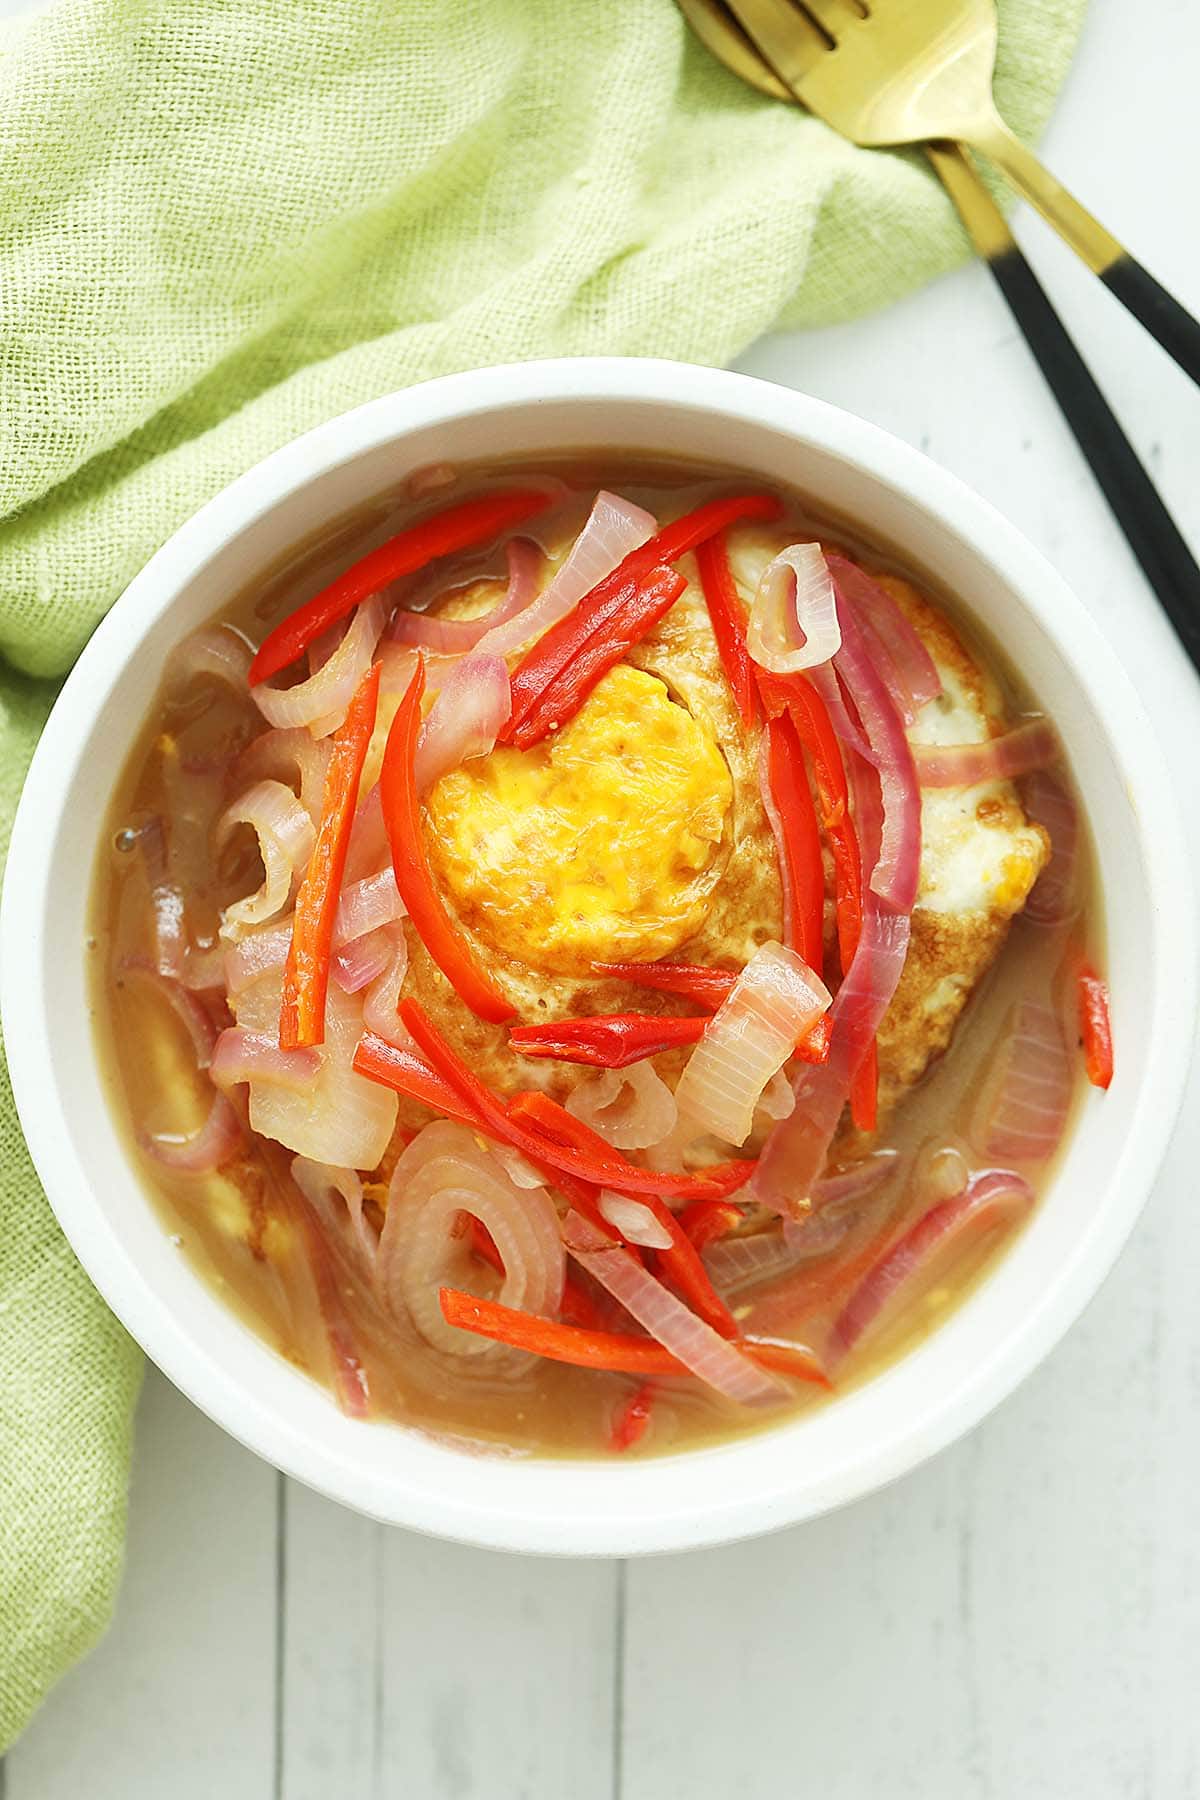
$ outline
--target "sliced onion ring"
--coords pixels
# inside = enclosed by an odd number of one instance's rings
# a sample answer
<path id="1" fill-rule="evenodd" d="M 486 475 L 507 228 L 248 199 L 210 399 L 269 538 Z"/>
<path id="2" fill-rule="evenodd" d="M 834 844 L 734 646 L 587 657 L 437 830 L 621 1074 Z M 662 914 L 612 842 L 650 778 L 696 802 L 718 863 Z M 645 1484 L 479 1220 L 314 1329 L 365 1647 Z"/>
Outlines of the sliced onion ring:
<path id="1" fill-rule="evenodd" d="M 292 791 L 279 781 L 258 781 L 223 812 L 213 834 L 218 853 L 239 824 L 249 825 L 256 835 L 264 872 L 263 884 L 254 894 L 228 905 L 222 915 L 220 930 L 223 937 L 237 937 L 245 927 L 259 925 L 273 918 L 289 900 L 294 882 L 307 865 L 316 838 L 310 816 Z"/>
<path id="2" fill-rule="evenodd" d="M 508 583 L 504 599 L 485 616 L 471 620 L 447 619 L 411 609 L 412 601 L 397 610 L 388 632 L 389 639 L 402 645 L 429 649 L 438 654 L 459 655 L 475 650 L 483 637 L 523 611 L 535 597 L 537 575 L 542 559 L 540 548 L 527 538 L 518 537 L 510 540 L 506 548 L 508 567 Z"/>
<path id="3" fill-rule="evenodd" d="M 379 1247 L 378 1270 L 381 1289 L 394 1314 L 409 1317 L 423 1338 L 436 1348 L 459 1357 L 511 1358 L 521 1354 L 445 1323 L 439 1300 L 439 1287 L 451 1284 L 471 1293 L 478 1270 L 466 1239 L 455 1230 L 463 1213 L 480 1220 L 490 1234 L 505 1269 L 504 1280 L 497 1297 L 503 1304 L 553 1318 L 560 1307 L 564 1275 L 564 1255 L 557 1212 L 545 1188 L 518 1189 L 468 1128 L 443 1119 L 424 1128 L 401 1155 L 391 1179 L 386 1217 Z"/>
<path id="4" fill-rule="evenodd" d="M 826 1365 L 832 1368 L 857 1344 L 868 1329 L 880 1326 L 886 1313 L 893 1313 L 906 1303 L 916 1285 L 927 1280 L 931 1265 L 959 1247 L 958 1241 L 964 1234 L 1012 1223 L 1027 1213 L 1035 1198 L 1029 1185 L 1020 1174 L 1005 1170 L 988 1170 L 974 1176 L 964 1191 L 953 1198 L 935 1203 L 870 1269 L 849 1298 L 832 1327 Z"/>
<path id="5" fill-rule="evenodd" d="M 234 775 L 236 781 L 281 780 L 294 789 L 315 827 L 320 821 L 330 746 L 327 741 L 317 742 L 306 728 L 297 727 L 289 730 L 269 730 L 261 734 L 248 745 L 235 764 Z"/>
<path id="6" fill-rule="evenodd" d="M 898 703 L 906 724 L 911 724 L 923 705 L 941 693 L 943 684 L 936 666 L 920 636 L 889 592 L 857 565 L 834 553 L 827 558 L 839 601 L 852 607 L 878 649 L 881 672 Z"/>
<path id="7" fill-rule="evenodd" d="M 751 656 L 762 667 L 776 674 L 790 674 L 829 662 L 841 645 L 842 637 L 832 577 L 819 543 L 789 545 L 770 562 L 760 576 L 750 610 L 746 642 Z"/>
<path id="8" fill-rule="evenodd" d="M 647 1059 L 618 1070 L 602 1070 L 578 1083 L 565 1102 L 567 1111 L 604 1137 L 614 1147 L 623 1150 L 652 1148 L 670 1135 L 678 1122 L 678 1111 L 673 1094 Z"/>
<path id="9" fill-rule="evenodd" d="M 201 628 L 179 644 L 168 659 L 164 676 L 169 687 L 182 686 L 200 678 L 209 678 L 222 682 L 243 695 L 248 691 L 248 677 L 253 654 L 250 644 L 238 630 L 228 623 Z"/>
<path id="10" fill-rule="evenodd" d="M 821 980 L 796 953 L 773 941 L 757 947 L 737 978 L 728 997 L 714 1015 L 686 1065 L 674 1093 L 679 1112 L 694 1120 L 700 1129 L 733 1145 L 743 1145 L 753 1128 L 755 1110 L 770 1079 L 787 1063 L 800 1039 L 831 1005 L 831 996 Z"/>
<path id="11" fill-rule="evenodd" d="M 250 688 L 251 695 L 265 718 L 276 728 L 309 727 L 317 737 L 327 736 L 341 725 L 350 700 L 372 660 L 383 627 L 383 601 L 375 595 L 357 609 L 339 645 L 315 674 L 290 688 L 281 689 L 264 682 Z"/>

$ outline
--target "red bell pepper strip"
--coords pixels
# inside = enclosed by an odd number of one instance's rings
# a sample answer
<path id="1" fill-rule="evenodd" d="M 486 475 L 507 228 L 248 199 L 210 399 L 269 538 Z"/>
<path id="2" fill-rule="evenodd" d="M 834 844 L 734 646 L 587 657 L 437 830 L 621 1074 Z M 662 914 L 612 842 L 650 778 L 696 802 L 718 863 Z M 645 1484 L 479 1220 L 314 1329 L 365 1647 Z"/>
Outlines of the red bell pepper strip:
<path id="1" fill-rule="evenodd" d="M 501 742 L 513 741 L 513 735 L 543 692 L 575 656 L 582 645 L 611 615 L 631 579 L 640 579 L 659 564 L 671 564 L 728 525 L 744 518 L 775 519 L 783 508 L 775 497 L 759 493 L 711 501 L 667 526 L 629 554 L 581 600 L 573 611 L 549 629 L 517 666 L 512 675 L 513 710 Z"/>
<path id="2" fill-rule="evenodd" d="M 684 1229 L 677 1215 L 659 1199 L 650 1196 L 645 1202 L 658 1222 L 671 1236 L 671 1246 L 656 1252 L 659 1271 L 666 1277 L 697 1314 L 723 1336 L 731 1339 L 737 1336 L 737 1325 L 730 1310 L 715 1288 L 701 1258 L 698 1247 Z"/>
<path id="3" fill-rule="evenodd" d="M 379 780 L 381 808 L 397 886 L 414 927 L 427 951 L 467 1006 L 480 1017 L 496 1023 L 510 1018 L 516 1009 L 491 982 L 483 968 L 455 930 L 429 869 L 422 833 L 421 804 L 414 777 L 414 761 L 421 720 L 421 700 L 425 684 L 424 659 L 419 656 L 412 678 L 391 724 Z"/>
<path id="4" fill-rule="evenodd" d="M 654 990 L 668 992 L 693 1001 L 714 1013 L 729 995 L 739 972 L 696 965 L 665 963 L 618 963 L 593 963 L 593 971 L 597 974 Z"/>
<path id="5" fill-rule="evenodd" d="M 517 725 L 506 727 L 504 740 L 523 750 L 532 746 L 573 718 L 602 677 L 651 631 L 684 591 L 686 579 L 676 571 L 665 566 L 653 568 L 648 575 L 630 583 L 611 614 L 595 628 L 564 667 L 550 681 Z"/>
<path id="6" fill-rule="evenodd" d="M 686 964 L 593 963 L 593 973 L 652 989 L 676 994 L 703 1006 L 711 1013 L 716 1011 L 729 996 L 737 979 L 737 972 Z M 830 1029 L 826 1015 L 821 1015 L 797 1046 L 796 1053 L 802 1060 L 820 1064 L 828 1059 L 830 1047 Z"/>
<path id="7" fill-rule="evenodd" d="M 1108 986 L 1090 966 L 1085 965 L 1078 973 L 1078 1002 L 1080 1029 L 1088 1078 L 1091 1084 L 1104 1090 L 1109 1087 L 1114 1073 L 1113 1047 Z"/>
<path id="8" fill-rule="evenodd" d="M 438 1295 L 444 1319 L 451 1325 L 565 1364 L 597 1370 L 645 1375 L 690 1375 L 691 1371 L 651 1337 L 585 1328 L 547 1319 L 444 1286 Z M 829 1381 L 817 1359 L 803 1346 L 746 1336 L 737 1345 L 761 1365 L 797 1379 L 829 1387 Z"/>
<path id="9" fill-rule="evenodd" d="M 522 1056 L 554 1059 L 610 1069 L 619 1069 L 672 1048 L 696 1042 L 702 1037 L 709 1020 L 702 1016 L 680 1018 L 628 1013 L 599 1015 L 511 1028 L 510 1037 L 511 1046 Z"/>
<path id="10" fill-rule="evenodd" d="M 546 509 L 555 497 L 547 491 L 519 489 L 485 495 L 457 504 L 418 522 L 354 563 L 312 599 L 294 611 L 266 637 L 250 665 L 249 684 L 262 683 L 297 659 L 317 637 L 366 599 L 399 577 L 418 571 L 437 558 L 485 542 L 500 531 Z"/>
<path id="11" fill-rule="evenodd" d="M 528 1153 L 564 1167 L 598 1186 L 639 1197 L 723 1198 L 745 1184 L 756 1167 L 754 1159 L 741 1159 L 715 1164 L 695 1174 L 653 1172 L 637 1167 L 599 1135 L 542 1092 L 526 1092 L 515 1097 L 508 1109 L 509 1120 L 520 1125 L 524 1138 L 539 1147 Z"/>
<path id="12" fill-rule="evenodd" d="M 279 1033 L 280 1047 L 286 1050 L 323 1044 L 333 932 L 362 772 L 375 722 L 380 678 L 380 664 L 368 668 L 350 702 L 343 725 L 335 732 L 324 787 L 322 814 L 308 866 L 297 893 L 292 935 L 283 975 Z"/>
<path id="13" fill-rule="evenodd" d="M 559 1312 L 564 1323 L 592 1330 L 605 1329 L 605 1315 L 589 1289 L 582 1284 L 569 1269 L 565 1276 Z"/>
<path id="14" fill-rule="evenodd" d="M 839 959 L 843 974 L 849 967 L 861 933 L 863 893 L 862 859 L 856 830 L 849 809 L 848 785 L 840 746 L 823 699 L 802 674 L 780 677 L 763 673 L 759 677 L 760 692 L 769 713 L 777 717 L 785 707 L 800 739 L 812 758 L 822 825 L 833 854 L 835 874 L 835 908 L 839 945 Z M 874 1131 L 877 1119 L 878 1054 L 873 1042 L 851 1082 L 850 1101 L 852 1118 L 859 1131 Z"/>
<path id="15" fill-rule="evenodd" d="M 754 665 L 747 648 L 742 604 L 730 568 L 724 533 L 720 532 L 697 546 L 696 557 L 701 583 L 720 659 L 743 725 L 748 730 L 754 723 L 757 713 Z"/>
<path id="16" fill-rule="evenodd" d="M 782 828 L 783 843 L 781 847 L 788 878 L 784 888 L 790 888 L 791 916 L 785 920 L 785 940 L 812 969 L 819 973 L 824 963 L 823 928 L 825 881 L 816 816 L 798 733 L 789 716 L 781 715 L 767 724 L 767 763 L 769 783 Z"/>
<path id="17" fill-rule="evenodd" d="M 742 1160 L 718 1164 L 698 1175 L 661 1173 L 639 1168 L 543 1094 L 517 1097 L 528 1103 L 530 1112 L 519 1108 L 516 1100 L 507 1109 L 445 1042 L 419 1004 L 408 997 L 400 1002 L 399 1017 L 432 1067 L 456 1092 L 460 1105 L 473 1113 L 475 1126 L 485 1134 L 512 1145 L 534 1161 L 597 1187 L 610 1187 L 630 1194 L 718 1198 L 744 1184 L 754 1170 L 754 1161 Z M 391 1086 L 395 1084 L 387 1058 L 363 1058 L 356 1052 L 355 1065 L 360 1072 Z M 531 1126 L 530 1111 L 537 1112 L 539 1124 Z M 586 1149 L 576 1147 L 586 1133 Z M 569 1191 L 557 1175 L 555 1184 Z"/>
<path id="18" fill-rule="evenodd" d="M 618 1408 L 615 1415 L 610 1436 L 611 1447 L 618 1452 L 623 1452 L 633 1447 L 643 1437 L 650 1419 L 655 1390 L 652 1382 L 647 1381 L 641 1384 Z"/>
<path id="19" fill-rule="evenodd" d="M 698 1253 L 733 1229 L 742 1222 L 743 1214 L 740 1208 L 731 1201 L 701 1201 L 692 1201 L 677 1215 L 679 1224 Z"/>

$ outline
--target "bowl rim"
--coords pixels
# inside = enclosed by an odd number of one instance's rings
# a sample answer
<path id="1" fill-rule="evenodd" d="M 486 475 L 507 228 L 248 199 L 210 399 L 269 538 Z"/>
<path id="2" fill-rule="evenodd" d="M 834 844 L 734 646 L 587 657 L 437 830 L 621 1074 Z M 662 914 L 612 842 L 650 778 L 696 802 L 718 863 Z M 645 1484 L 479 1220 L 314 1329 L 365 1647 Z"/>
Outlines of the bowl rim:
<path id="1" fill-rule="evenodd" d="M 98 1291 L 156 1364 L 217 1423 L 276 1467 L 319 1491 L 370 1515 L 484 1547 L 566 1554 L 626 1554 L 715 1545 L 818 1515 L 896 1480 L 972 1428 L 1033 1370 L 1077 1318 L 1108 1274 L 1147 1200 L 1173 1130 L 1190 1064 L 1197 974 L 1197 929 L 1190 867 L 1168 770 L 1149 718 L 1104 631 L 1039 551 L 987 501 L 910 445 L 843 409 L 753 377 L 686 364 L 634 358 L 579 358 L 512 364 L 441 377 L 381 397 L 317 426 L 248 469 L 184 522 L 135 577 L 93 634 L 64 685 L 33 757 L 15 818 L 0 916 L 1 999 L 6 1042 L 23 1047 L 10 1058 L 14 1095 L 30 1152 L 62 1229 Z M 1024 1325 L 925 1414 L 907 1421 L 804 1490 L 798 1480 L 712 1506 L 705 1495 L 665 1516 L 559 1518 L 533 1509 L 516 1517 L 462 1494 L 453 1503 L 350 1468 L 341 1452 L 274 1416 L 177 1323 L 123 1247 L 71 1146 L 51 1052 L 52 1027 L 41 999 L 40 958 L 18 952 L 38 939 L 59 820 L 70 789 L 57 778 L 95 727 L 111 683 L 147 632 L 213 557 L 296 491 L 346 462 L 438 422 L 556 400 L 656 403 L 766 427 L 865 472 L 901 496 L 981 561 L 999 569 L 1057 648 L 1101 718 L 1115 763 L 1133 799 L 1154 902 L 1150 918 L 1155 945 L 1173 952 L 1149 956 L 1153 1033 L 1127 1135 L 1138 1151 L 1123 1153 L 1124 1197 L 1032 1304 Z"/>

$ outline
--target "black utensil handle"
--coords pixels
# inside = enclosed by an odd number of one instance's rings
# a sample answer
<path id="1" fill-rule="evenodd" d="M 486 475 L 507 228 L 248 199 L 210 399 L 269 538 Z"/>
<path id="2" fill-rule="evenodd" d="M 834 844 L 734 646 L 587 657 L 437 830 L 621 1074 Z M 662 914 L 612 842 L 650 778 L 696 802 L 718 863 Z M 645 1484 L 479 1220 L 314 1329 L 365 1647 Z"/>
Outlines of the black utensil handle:
<path id="1" fill-rule="evenodd" d="M 1196 383 L 1200 386 L 1200 323 L 1139 263 L 1126 253 L 1101 271 L 1100 279 Z"/>
<path id="2" fill-rule="evenodd" d="M 1200 567 L 1028 262 L 1014 244 L 989 259 L 989 265 L 1115 517 L 1193 664 L 1200 670 Z"/>

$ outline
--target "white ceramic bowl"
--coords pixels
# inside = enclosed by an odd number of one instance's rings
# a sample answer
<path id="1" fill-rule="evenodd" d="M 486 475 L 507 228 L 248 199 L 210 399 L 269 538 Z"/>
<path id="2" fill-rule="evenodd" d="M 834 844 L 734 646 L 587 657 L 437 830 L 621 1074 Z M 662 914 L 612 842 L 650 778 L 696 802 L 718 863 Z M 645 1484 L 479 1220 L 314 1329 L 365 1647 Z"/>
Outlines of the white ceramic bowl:
<path id="1" fill-rule="evenodd" d="M 63 1229 L 100 1292 L 157 1364 L 212 1418 L 287 1473 L 375 1517 L 481 1545 L 555 1553 L 628 1553 L 701 1546 L 777 1527 L 840 1505 L 902 1474 L 971 1427 L 1043 1358 L 1093 1295 L 1130 1231 L 1154 1180 L 1180 1100 L 1191 1045 L 1197 926 L 1168 778 L 1148 721 L 1116 658 L 1085 610 L 1039 554 L 990 507 L 931 462 L 871 425 L 815 401 L 737 375 L 650 361 L 577 359 L 450 376 L 369 404 L 307 434 L 237 480 L 178 531 L 136 579 L 92 638 L 57 703 L 31 768 L 14 833 L 3 911 L 4 1021 L 17 1100 L 34 1159 Z M 1090 1093 L 1064 1158 L 1029 1227 L 976 1294 L 930 1340 L 857 1392 L 752 1439 L 641 1463 L 466 1456 L 399 1427 L 349 1422 L 322 1389 L 282 1361 L 212 1295 L 170 1243 L 129 1162 L 104 1100 L 88 1020 L 83 941 L 98 822 L 171 647 L 291 545 L 422 464 L 562 452 L 584 447 L 695 456 L 789 484 L 908 554 L 1008 649 L 1060 729 L 1095 831 L 1107 926 L 1118 1073 L 1108 1094 Z"/>

